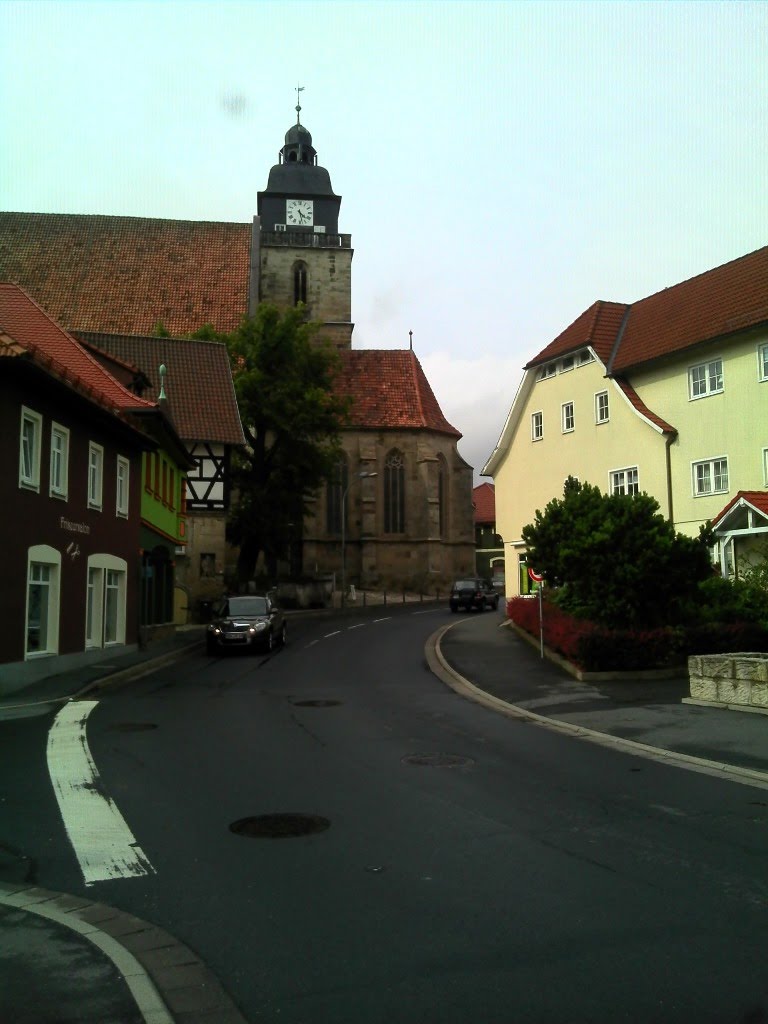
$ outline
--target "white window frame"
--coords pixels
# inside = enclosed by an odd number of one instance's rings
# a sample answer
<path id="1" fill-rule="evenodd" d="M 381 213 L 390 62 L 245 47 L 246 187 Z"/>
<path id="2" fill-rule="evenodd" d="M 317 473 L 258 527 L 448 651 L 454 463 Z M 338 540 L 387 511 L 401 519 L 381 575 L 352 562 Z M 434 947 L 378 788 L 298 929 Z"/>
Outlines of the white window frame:
<path id="1" fill-rule="evenodd" d="M 565 373 L 570 371 L 574 369 L 575 363 L 575 357 L 572 355 L 564 357 L 561 361 L 560 366 L 560 372 Z"/>
<path id="2" fill-rule="evenodd" d="M 88 463 L 88 490 L 87 503 L 88 507 L 100 511 L 103 506 L 103 480 L 104 450 L 102 446 L 94 442 L 89 442 Z"/>
<path id="3" fill-rule="evenodd" d="M 620 494 L 635 496 L 633 495 L 639 494 L 639 470 L 636 465 L 609 471 L 609 493 L 613 495 Z M 634 474 L 634 480 L 630 482 L 629 474 Z"/>
<path id="4" fill-rule="evenodd" d="M 594 361 L 594 356 L 592 352 L 588 349 L 584 349 L 578 353 L 579 365 L 584 365 L 590 363 Z"/>
<path id="5" fill-rule="evenodd" d="M 130 476 L 130 463 L 128 459 L 123 456 L 118 455 L 116 466 L 116 516 L 127 519 L 129 514 Z"/>
<path id="6" fill-rule="evenodd" d="M 574 403 L 570 401 L 562 404 L 561 407 L 561 427 L 563 433 L 573 432 L 575 427 Z"/>
<path id="7" fill-rule="evenodd" d="M 40 414 L 22 405 L 21 410 L 19 448 L 19 487 L 40 492 L 40 473 L 43 419 Z M 31 449 L 25 458 L 26 423 L 31 427 Z"/>
<path id="8" fill-rule="evenodd" d="M 127 562 L 116 556 L 101 553 L 88 556 L 86 576 L 86 617 L 84 627 L 86 649 L 109 647 L 125 644 L 126 622 Z M 112 594 L 116 603 L 110 607 L 109 595 Z"/>
<path id="9" fill-rule="evenodd" d="M 724 390 L 724 378 L 723 361 L 721 356 L 689 367 L 688 372 L 689 399 L 693 401 L 715 394 L 721 394 Z M 694 381 L 694 374 L 698 371 L 703 371 L 703 376 Z M 695 386 L 701 388 L 695 394 Z M 719 365 L 719 370 L 713 370 Z M 711 384 L 715 378 L 715 385 Z"/>
<path id="10" fill-rule="evenodd" d="M 757 355 L 758 357 L 758 375 L 760 381 L 768 381 L 768 343 L 758 345 Z"/>
<path id="11" fill-rule="evenodd" d="M 610 410 L 609 395 L 607 389 L 599 392 L 595 393 L 595 423 L 598 425 L 609 422 L 610 418 Z M 601 415 L 601 399 L 605 398 L 604 409 L 605 415 Z"/>
<path id="12" fill-rule="evenodd" d="M 768 488 L 768 447 L 762 449 L 762 460 L 764 479 L 764 486 Z"/>
<path id="13" fill-rule="evenodd" d="M 709 459 L 697 460 L 691 463 L 692 471 L 692 491 L 694 497 L 706 497 L 716 494 L 723 494 L 728 493 L 730 486 L 728 462 L 728 455 L 720 455 Z M 699 467 L 706 467 L 708 471 L 708 478 L 711 485 L 708 489 L 700 489 L 699 484 L 701 478 L 699 472 Z M 717 475 L 715 468 L 717 464 L 725 464 L 725 486 L 715 486 L 716 477 L 719 475 L 722 481 L 722 471 Z"/>
<path id="14" fill-rule="evenodd" d="M 24 627 L 24 642 L 25 660 L 58 654 L 59 644 L 61 553 L 56 549 L 48 545 L 33 545 L 28 549 L 27 562 Z M 33 573 L 33 566 L 42 566 L 48 569 L 49 577 L 45 582 L 47 598 L 45 613 L 46 626 L 45 645 L 30 650 L 29 641 L 29 627 L 30 593 L 33 587 L 43 585 L 43 581 L 30 580 Z"/>
<path id="15" fill-rule="evenodd" d="M 70 440 L 70 430 L 58 423 L 53 422 L 51 426 L 50 457 L 50 471 L 49 492 L 50 496 L 66 500 L 68 496 L 68 475 Z M 56 443 L 58 438 L 62 442 L 59 448 Z"/>
<path id="16" fill-rule="evenodd" d="M 542 366 L 539 371 L 538 378 L 539 381 L 551 378 L 556 375 L 557 367 L 557 362 L 550 362 Z"/>
<path id="17" fill-rule="evenodd" d="M 543 439 L 543 411 L 536 411 L 531 414 L 531 440 L 535 442 Z"/>

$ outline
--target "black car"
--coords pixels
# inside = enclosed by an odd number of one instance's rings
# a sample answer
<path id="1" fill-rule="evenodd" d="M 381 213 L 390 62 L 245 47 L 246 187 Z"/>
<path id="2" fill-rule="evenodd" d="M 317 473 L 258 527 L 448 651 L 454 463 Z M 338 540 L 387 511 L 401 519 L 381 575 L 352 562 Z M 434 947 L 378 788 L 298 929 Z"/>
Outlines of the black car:
<path id="1" fill-rule="evenodd" d="M 277 644 L 283 645 L 286 641 L 286 625 L 283 611 L 279 608 L 274 593 L 258 595 L 231 596 L 224 598 L 214 610 L 213 617 L 206 630 L 206 648 L 208 653 L 212 654 L 231 649 L 246 649 L 259 648 L 271 652 Z"/>
<path id="2" fill-rule="evenodd" d="M 449 600 L 449 605 L 452 612 L 456 612 L 461 608 L 468 610 L 474 609 L 482 611 L 489 607 L 497 610 L 499 599 L 499 595 L 489 580 L 481 578 L 466 578 L 454 582 L 451 589 Z"/>

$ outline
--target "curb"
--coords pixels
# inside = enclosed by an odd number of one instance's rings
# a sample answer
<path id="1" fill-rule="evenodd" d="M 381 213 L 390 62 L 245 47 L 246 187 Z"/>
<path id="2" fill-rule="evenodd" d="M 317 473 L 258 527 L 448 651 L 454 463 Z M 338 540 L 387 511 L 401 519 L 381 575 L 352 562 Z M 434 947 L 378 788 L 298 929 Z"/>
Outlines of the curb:
<path id="1" fill-rule="evenodd" d="M 726 780 L 761 789 L 768 790 L 768 773 L 718 762 L 657 747 L 546 717 L 509 703 L 482 690 L 457 672 L 447 661 L 442 653 L 440 642 L 445 633 L 458 624 L 452 623 L 439 629 L 428 639 L 425 649 L 425 654 L 430 670 L 443 682 L 459 694 L 511 718 L 522 719 L 552 731 L 669 765 L 715 776 Z"/>
<path id="2" fill-rule="evenodd" d="M 247 1024 L 246 1020 L 216 978 L 194 952 L 165 931 L 141 919 L 102 904 L 28 885 L 10 886 L 0 883 L 0 905 L 44 917 L 81 935 L 108 957 L 124 979 L 146 1024 L 173 1024 L 179 1018 L 187 1024 Z"/>
<path id="3" fill-rule="evenodd" d="M 92 681 L 73 693 L 69 697 L 59 698 L 64 701 L 80 699 L 107 686 L 116 685 L 139 678 L 186 656 L 205 644 L 204 638 L 200 638 L 183 647 L 179 647 L 158 656 L 134 664 L 111 674 Z"/>

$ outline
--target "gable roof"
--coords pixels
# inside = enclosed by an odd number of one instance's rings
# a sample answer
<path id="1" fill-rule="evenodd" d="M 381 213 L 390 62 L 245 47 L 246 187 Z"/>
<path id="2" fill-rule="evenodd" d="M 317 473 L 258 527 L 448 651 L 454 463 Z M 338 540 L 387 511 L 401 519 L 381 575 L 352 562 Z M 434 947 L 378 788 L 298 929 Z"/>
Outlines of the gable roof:
<path id="1" fill-rule="evenodd" d="M 622 377 L 615 377 L 615 383 L 628 402 L 637 413 L 664 434 L 677 435 L 677 429 L 652 411 L 640 397 L 626 378 Z"/>
<path id="2" fill-rule="evenodd" d="M 0 213 L 0 279 L 22 284 L 65 329 L 150 335 L 159 321 L 174 336 L 188 335 L 210 321 L 220 332 L 234 331 L 248 308 L 251 224 L 206 222 L 93 215 L 14 213 Z"/>
<path id="3" fill-rule="evenodd" d="M 473 492 L 474 520 L 475 524 L 495 524 L 495 486 L 487 481 L 473 488 Z"/>
<path id="4" fill-rule="evenodd" d="M 600 360 L 607 365 L 626 312 L 629 308 L 626 304 L 611 302 L 597 301 L 586 310 L 524 367 L 526 369 L 590 345 Z"/>
<path id="5" fill-rule="evenodd" d="M 692 345 L 747 329 L 768 322 L 768 245 L 751 253 L 654 294 L 632 305 L 621 343 L 609 369 L 610 373 L 620 373 L 635 365 L 678 352 Z"/>
<path id="6" fill-rule="evenodd" d="M 445 419 L 416 355 L 410 350 L 369 350 L 344 350 L 339 352 L 341 367 L 336 380 L 336 392 L 351 399 L 350 427 L 361 429 L 421 429 L 446 434 L 457 439 L 463 436 Z"/>
<path id="7" fill-rule="evenodd" d="M 152 395 L 158 396 L 161 384 L 159 370 L 161 364 L 166 366 L 165 390 L 170 412 L 179 435 L 187 441 L 206 441 L 239 446 L 245 442 L 232 380 L 229 358 L 225 345 L 219 342 L 159 337 L 114 335 L 78 331 L 77 337 L 98 357 L 102 352 L 123 362 L 126 370 L 137 369 L 148 379 Z"/>
<path id="8" fill-rule="evenodd" d="M 70 335 L 65 331 L 19 286 L 0 282 L 0 337 L 5 336 L 5 355 L 25 355 L 53 376 L 103 407 L 115 412 L 135 412 L 157 410 L 156 403 L 140 398 L 128 390 L 112 376 Z"/>
<path id="9" fill-rule="evenodd" d="M 740 490 L 712 520 L 712 528 L 718 528 L 732 511 L 738 507 L 747 508 L 768 519 L 768 491 L 752 491 Z"/>

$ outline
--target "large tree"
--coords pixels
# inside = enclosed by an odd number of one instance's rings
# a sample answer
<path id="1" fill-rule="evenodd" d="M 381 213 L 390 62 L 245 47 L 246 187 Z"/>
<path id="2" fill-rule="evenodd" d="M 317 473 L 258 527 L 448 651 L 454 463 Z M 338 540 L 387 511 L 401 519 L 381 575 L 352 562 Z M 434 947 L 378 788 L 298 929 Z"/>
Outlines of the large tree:
<path id="1" fill-rule="evenodd" d="M 556 588 L 556 602 L 573 614 L 613 627 L 641 627 L 674 623 L 696 599 L 699 583 L 712 575 L 709 547 L 711 536 L 706 530 L 696 539 L 682 535 L 659 512 L 659 504 L 649 495 L 604 494 L 595 486 L 568 477 L 562 499 L 550 500 L 543 512 L 537 510 L 534 522 L 523 528 L 522 535 L 528 549 L 529 563 L 544 575 L 546 582 Z"/>
<path id="2" fill-rule="evenodd" d="M 318 324 L 307 322 L 301 307 L 282 311 L 270 304 L 261 304 L 253 317 L 245 319 L 235 333 L 223 336 L 204 328 L 195 336 L 224 339 L 229 352 L 236 395 L 248 447 L 234 457 L 232 471 L 234 499 L 228 526 L 228 539 L 239 548 L 237 576 L 241 582 L 253 578 L 259 556 L 263 553 L 269 574 L 275 576 L 278 559 L 285 555 L 291 541 L 299 537 L 309 497 L 332 475 L 339 461 L 341 429 L 347 416 L 347 401 L 334 393 L 334 379 L 339 365 L 337 352 L 317 338 Z"/>

